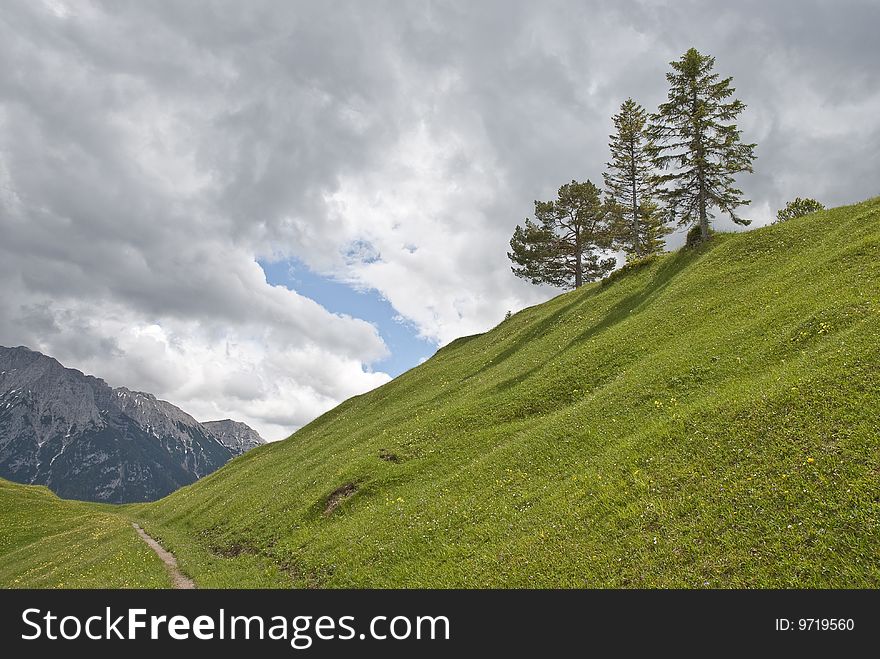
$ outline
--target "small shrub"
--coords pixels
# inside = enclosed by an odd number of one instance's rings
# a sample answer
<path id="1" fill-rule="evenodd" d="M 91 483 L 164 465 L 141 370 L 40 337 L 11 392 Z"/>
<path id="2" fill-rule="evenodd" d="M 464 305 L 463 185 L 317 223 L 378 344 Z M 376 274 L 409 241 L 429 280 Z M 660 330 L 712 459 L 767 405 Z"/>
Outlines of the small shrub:
<path id="1" fill-rule="evenodd" d="M 784 208 L 779 210 L 776 215 L 777 218 L 774 224 L 810 214 L 825 209 L 823 204 L 814 199 L 797 197 L 795 200 L 788 202 Z"/>
<path id="2" fill-rule="evenodd" d="M 692 248 L 697 246 L 703 243 L 700 225 L 698 224 L 689 229 L 686 235 L 686 248 Z M 710 227 L 709 232 L 709 238 L 715 233 Z"/>

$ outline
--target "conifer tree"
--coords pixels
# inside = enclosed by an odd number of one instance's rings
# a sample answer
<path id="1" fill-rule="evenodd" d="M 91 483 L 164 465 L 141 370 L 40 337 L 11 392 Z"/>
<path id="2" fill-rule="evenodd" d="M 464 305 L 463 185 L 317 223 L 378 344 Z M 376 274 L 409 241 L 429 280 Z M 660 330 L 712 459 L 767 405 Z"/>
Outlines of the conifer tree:
<path id="1" fill-rule="evenodd" d="M 728 214 L 736 224 L 746 225 L 751 222 L 736 215 L 736 207 L 750 203 L 734 185 L 734 174 L 752 171 L 755 144 L 741 142 L 741 132 L 733 122 L 746 106 L 739 100 L 730 100 L 735 90 L 731 85 L 732 77 L 722 79 L 713 71 L 715 59 L 691 48 L 677 61 L 671 62 L 672 71 L 666 74 L 670 86 L 667 102 L 660 105 L 657 113 L 652 116 L 649 131 L 651 142 L 649 149 L 658 170 L 669 170 L 657 178 L 658 194 L 667 204 L 680 225 L 698 225 L 704 242 L 709 236 L 709 221 L 714 207 Z"/>
<path id="2" fill-rule="evenodd" d="M 611 154 L 604 177 L 606 191 L 621 208 L 617 209 L 618 215 L 623 214 L 625 222 L 619 226 L 618 242 L 628 254 L 636 258 L 648 253 L 642 245 L 642 214 L 643 208 L 651 208 L 654 193 L 653 168 L 652 160 L 648 151 L 647 126 L 648 115 L 642 106 L 629 97 L 620 107 L 620 112 L 612 117 L 616 132 L 610 136 L 609 146 Z"/>
<path id="3" fill-rule="evenodd" d="M 603 258 L 602 250 L 609 248 L 613 240 L 607 206 L 602 203 L 600 190 L 589 180 L 583 183 L 574 181 L 559 188 L 557 200 L 544 202 L 535 201 L 535 222 L 527 218 L 524 226 L 517 226 L 510 241 L 511 251 L 508 256 L 514 264 L 512 270 L 516 276 L 526 279 L 535 284 L 548 284 L 562 288 L 578 288 L 585 282 L 596 280 L 611 272 L 617 262 L 614 257 Z"/>

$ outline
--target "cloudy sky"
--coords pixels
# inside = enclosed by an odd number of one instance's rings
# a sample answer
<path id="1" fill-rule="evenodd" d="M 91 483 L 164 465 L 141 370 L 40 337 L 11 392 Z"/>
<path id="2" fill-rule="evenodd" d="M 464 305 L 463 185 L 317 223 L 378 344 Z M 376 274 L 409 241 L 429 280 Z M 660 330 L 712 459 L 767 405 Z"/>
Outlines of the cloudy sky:
<path id="1" fill-rule="evenodd" d="M 880 194 L 880 2 L 586 2 L 378 2 L 120 2 L 6 0 L 0 17 L 0 345 L 28 345 L 107 381 L 155 393 L 204 420 L 229 416 L 250 423 L 269 439 L 280 439 L 343 399 L 381 384 L 457 336 L 486 330 L 512 311 L 554 295 L 513 278 L 505 255 L 512 228 L 530 213 L 533 199 L 551 198 L 557 186 L 573 178 L 601 181 L 612 114 L 628 95 L 652 109 L 664 98 L 667 65 L 692 45 L 715 56 L 719 73 L 734 76 L 737 96 L 749 105 L 740 122 L 746 139 L 758 143 L 755 173 L 740 182 L 754 204 L 742 214 L 760 225 L 793 196 L 811 196 L 833 206 Z"/>

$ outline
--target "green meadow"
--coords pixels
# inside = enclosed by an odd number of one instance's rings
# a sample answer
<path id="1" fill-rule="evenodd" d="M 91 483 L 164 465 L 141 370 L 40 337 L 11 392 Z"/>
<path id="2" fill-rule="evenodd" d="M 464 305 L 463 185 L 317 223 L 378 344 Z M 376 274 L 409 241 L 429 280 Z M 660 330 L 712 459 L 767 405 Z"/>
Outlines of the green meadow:
<path id="1" fill-rule="evenodd" d="M 161 561 L 138 537 L 130 522 L 123 518 L 117 508 L 60 499 L 45 487 L 20 485 L 0 478 L 0 585 L 7 588 L 170 588 L 171 582 Z"/>

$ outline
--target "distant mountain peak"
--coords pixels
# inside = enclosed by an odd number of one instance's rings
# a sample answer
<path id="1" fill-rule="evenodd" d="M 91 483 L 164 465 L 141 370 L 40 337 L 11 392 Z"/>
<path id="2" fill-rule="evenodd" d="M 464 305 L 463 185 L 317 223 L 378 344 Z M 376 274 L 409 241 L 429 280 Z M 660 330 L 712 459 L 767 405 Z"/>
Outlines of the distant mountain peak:
<path id="1" fill-rule="evenodd" d="M 131 390 L 124 386 L 120 387 L 114 388 L 114 392 L 119 396 L 129 396 L 140 397 L 155 401 L 158 400 L 155 395 L 145 392 L 135 390 Z"/>
<path id="2" fill-rule="evenodd" d="M 113 389 L 103 380 L 66 367 L 53 358 L 23 346 L 8 348 L 0 346 L 0 476 L 17 482 L 46 485 L 62 497 L 111 502 L 151 501 L 216 470 L 231 458 L 263 443 L 258 434 L 247 426 L 227 419 L 212 430 L 179 408 L 150 394 L 121 387 Z"/>
<path id="3" fill-rule="evenodd" d="M 266 443 L 264 439 L 252 428 L 246 424 L 229 419 L 201 422 L 222 444 L 238 455 L 242 454 L 246 451 Z"/>

